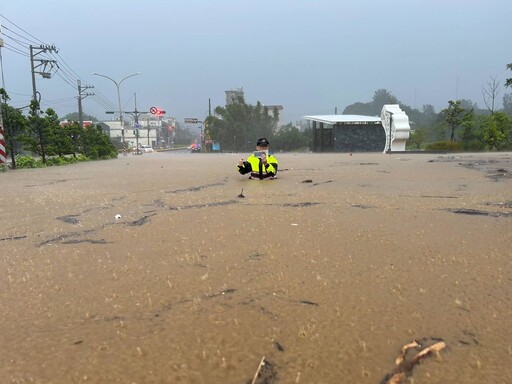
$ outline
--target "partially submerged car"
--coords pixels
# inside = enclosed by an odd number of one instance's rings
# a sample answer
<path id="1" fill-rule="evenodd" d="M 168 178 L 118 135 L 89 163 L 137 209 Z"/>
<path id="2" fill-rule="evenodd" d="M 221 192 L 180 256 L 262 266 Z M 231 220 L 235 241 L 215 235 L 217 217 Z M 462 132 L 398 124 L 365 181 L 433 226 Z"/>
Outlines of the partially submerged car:
<path id="1" fill-rule="evenodd" d="M 143 152 L 144 153 L 153 153 L 154 151 L 152 147 L 147 145 L 140 145 L 139 147 L 139 151 Z"/>

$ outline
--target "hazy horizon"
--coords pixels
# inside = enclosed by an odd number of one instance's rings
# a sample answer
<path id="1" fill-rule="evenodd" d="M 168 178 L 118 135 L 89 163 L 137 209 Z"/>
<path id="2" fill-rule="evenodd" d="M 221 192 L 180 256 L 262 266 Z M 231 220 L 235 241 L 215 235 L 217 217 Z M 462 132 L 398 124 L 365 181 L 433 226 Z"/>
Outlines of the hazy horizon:
<path id="1" fill-rule="evenodd" d="M 161 108 L 182 123 L 185 117 L 203 117 L 207 115 L 209 98 L 213 107 L 225 105 L 225 91 L 243 86 L 247 104 L 283 105 L 282 123 L 296 122 L 306 115 L 341 113 L 350 103 L 371 101 L 376 89 L 386 89 L 403 103 L 419 109 L 425 104 L 432 104 L 437 112 L 448 105 L 448 100 L 469 99 L 483 108 L 482 88 L 494 77 L 501 85 L 497 103 L 501 107 L 503 94 L 512 92 L 504 87 L 505 79 L 512 76 L 505 66 L 511 62 L 510 42 L 512 2 L 501 0 L 486 3 L 474 1 L 354 1 L 247 1 L 225 0 L 218 2 L 195 0 L 186 2 L 166 1 L 109 3 L 92 0 L 86 3 L 75 3 L 58 0 L 42 2 L 20 0 L 3 5 L 0 10 L 4 46 L 2 52 L 2 83 L 11 98 L 9 104 L 19 107 L 27 105 L 33 95 L 28 45 L 53 44 L 59 49 L 58 53 L 38 56 L 57 61 L 59 68 L 50 68 L 51 80 L 36 75 L 37 90 L 42 94 L 42 109 L 52 108 L 62 117 L 77 110 L 77 78 L 86 86 L 95 86 L 85 91 L 96 95 L 83 98 L 83 113 L 107 120 L 106 110 L 118 110 L 116 86 L 107 79 L 92 75 L 94 71 L 118 80 L 137 72 L 142 74 L 125 80 L 120 87 L 122 110 L 134 110 L 134 92 L 137 96 L 137 110 L 144 111 L 153 106 Z"/>

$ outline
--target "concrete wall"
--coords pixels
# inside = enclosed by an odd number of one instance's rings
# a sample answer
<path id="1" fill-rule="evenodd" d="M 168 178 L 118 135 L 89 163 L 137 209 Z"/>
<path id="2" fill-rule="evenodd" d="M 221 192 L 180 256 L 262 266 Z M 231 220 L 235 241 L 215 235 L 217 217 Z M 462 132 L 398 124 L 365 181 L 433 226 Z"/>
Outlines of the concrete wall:
<path id="1" fill-rule="evenodd" d="M 381 124 L 359 124 L 357 125 L 347 125 L 335 126 L 333 130 L 334 138 L 334 152 L 381 152 L 384 150 L 386 142 L 386 135 L 384 129 Z"/>
<path id="2" fill-rule="evenodd" d="M 313 122 L 314 134 L 314 152 L 382 152 L 386 144 L 386 134 L 382 124 L 338 124 L 333 126 L 317 122 Z"/>

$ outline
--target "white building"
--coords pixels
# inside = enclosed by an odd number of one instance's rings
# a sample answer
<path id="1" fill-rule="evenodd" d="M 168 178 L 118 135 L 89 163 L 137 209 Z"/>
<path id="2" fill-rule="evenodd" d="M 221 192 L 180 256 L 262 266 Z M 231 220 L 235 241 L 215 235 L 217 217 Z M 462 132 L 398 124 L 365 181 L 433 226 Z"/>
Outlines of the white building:
<path id="1" fill-rule="evenodd" d="M 157 146 L 157 138 L 160 132 L 162 126 L 160 117 L 148 116 L 139 117 L 138 127 L 135 127 L 135 121 L 128 121 L 124 120 L 124 140 L 128 147 L 136 147 L 137 141 L 136 134 L 136 128 L 138 128 L 138 143 L 151 146 L 153 148 Z M 123 134 L 119 120 L 114 121 L 107 121 L 103 122 L 109 127 L 109 136 L 112 138 L 117 138 L 122 142 Z"/>

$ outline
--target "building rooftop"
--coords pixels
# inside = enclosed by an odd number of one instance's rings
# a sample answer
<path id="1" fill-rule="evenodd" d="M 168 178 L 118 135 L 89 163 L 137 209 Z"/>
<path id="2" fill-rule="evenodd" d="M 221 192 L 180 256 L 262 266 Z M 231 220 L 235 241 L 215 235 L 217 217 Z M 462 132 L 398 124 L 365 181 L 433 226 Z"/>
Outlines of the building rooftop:
<path id="1" fill-rule="evenodd" d="M 353 115 L 314 115 L 312 116 L 304 116 L 305 119 L 318 122 L 330 124 L 334 124 L 338 123 L 343 124 L 376 124 L 382 122 L 380 116 L 375 116 Z"/>

